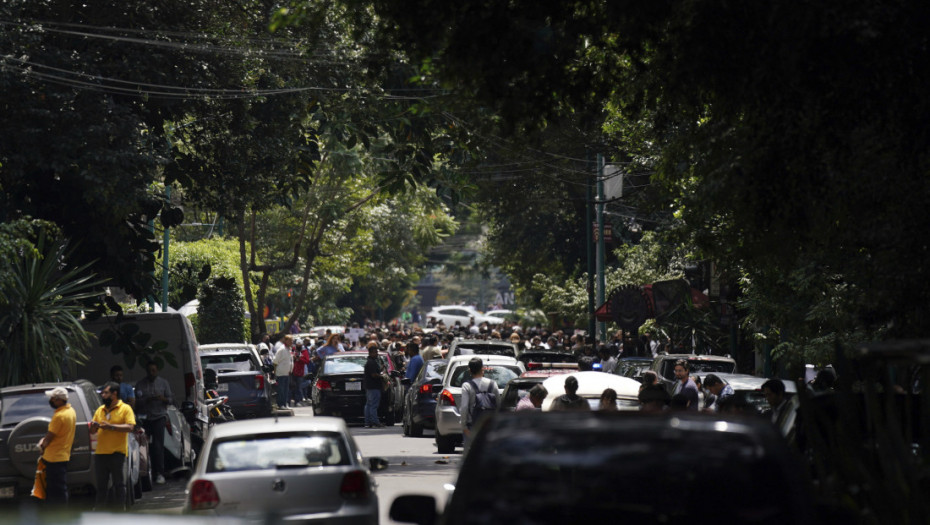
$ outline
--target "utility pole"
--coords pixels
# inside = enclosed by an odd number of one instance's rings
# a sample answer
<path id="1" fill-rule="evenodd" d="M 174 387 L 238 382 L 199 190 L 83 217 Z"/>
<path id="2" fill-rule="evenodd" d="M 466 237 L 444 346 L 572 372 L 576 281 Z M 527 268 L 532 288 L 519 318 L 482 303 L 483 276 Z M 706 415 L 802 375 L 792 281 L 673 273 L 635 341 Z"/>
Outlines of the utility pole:
<path id="1" fill-rule="evenodd" d="M 605 277 L 604 273 L 605 261 L 604 215 L 604 159 L 601 154 L 597 154 L 597 196 L 596 200 L 597 206 L 597 291 L 597 304 L 600 305 L 604 303 L 605 299 Z M 606 342 L 606 322 L 598 322 L 597 328 L 598 340 L 601 342 Z"/>
<path id="2" fill-rule="evenodd" d="M 595 315 L 594 284 L 595 265 L 594 256 L 594 245 L 592 237 L 593 213 L 594 201 L 591 181 L 586 184 L 586 219 L 585 223 L 587 258 L 587 281 L 588 303 L 588 315 L 589 319 L 588 330 L 588 337 L 594 337 L 596 324 Z"/>
<path id="3" fill-rule="evenodd" d="M 164 227 L 163 256 L 162 292 L 162 311 L 167 313 L 168 309 L 169 272 L 169 243 L 170 239 L 168 227 Z M 167 184 L 165 189 L 166 201 L 170 203 L 171 188 Z"/>

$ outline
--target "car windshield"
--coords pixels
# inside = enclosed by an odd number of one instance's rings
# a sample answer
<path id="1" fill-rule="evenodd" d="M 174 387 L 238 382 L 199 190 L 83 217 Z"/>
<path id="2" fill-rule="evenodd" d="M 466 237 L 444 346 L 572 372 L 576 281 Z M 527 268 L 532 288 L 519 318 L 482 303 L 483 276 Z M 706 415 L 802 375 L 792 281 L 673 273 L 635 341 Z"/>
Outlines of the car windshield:
<path id="1" fill-rule="evenodd" d="M 357 355 L 359 356 L 330 357 L 326 359 L 322 373 L 327 374 L 360 373 L 363 373 L 365 364 L 367 360 L 367 356 Z"/>
<path id="2" fill-rule="evenodd" d="M 344 439 L 340 434 L 332 432 L 290 432 L 282 433 L 253 435 L 225 439 L 214 444 L 211 450 L 206 468 L 208 472 L 221 472 L 287 468 L 318 467 L 349 465 L 349 457 Z"/>
<path id="3" fill-rule="evenodd" d="M 488 432 L 486 440 L 476 442 L 462 467 L 449 515 L 461 517 L 457 509 L 469 509 L 465 514 L 469 523 L 612 523 L 624 521 L 632 523 L 694 523 L 711 512 L 725 522 L 742 523 L 792 523 L 792 488 L 781 465 L 768 455 L 753 437 L 731 432 L 670 432 L 639 437 L 580 426 L 576 428 L 544 429 L 522 427 Z M 739 497 L 733 497 L 733 491 L 723 490 L 714 480 L 726 480 L 727 487 L 739 487 Z"/>
<path id="4" fill-rule="evenodd" d="M 201 362 L 204 368 L 215 370 L 218 373 L 223 373 L 249 371 L 256 370 L 255 364 L 251 360 L 252 356 L 247 353 L 226 353 L 214 355 L 205 355 L 201 357 Z"/>
<path id="5" fill-rule="evenodd" d="M 499 389 L 503 389 L 511 380 L 517 377 L 521 374 L 521 370 L 516 365 L 485 365 L 484 370 L 484 377 L 491 379 L 495 381 Z M 460 387 L 466 382 L 471 379 L 471 374 L 466 364 L 458 367 L 453 371 L 450 383 L 451 387 Z"/>
<path id="6" fill-rule="evenodd" d="M 736 365 L 734 362 L 726 361 L 694 360 L 688 360 L 690 368 L 690 374 L 694 375 L 698 374 L 702 376 L 707 373 L 735 373 L 736 369 Z M 663 365 L 663 370 L 662 375 L 668 379 L 675 379 L 674 372 L 675 360 L 667 360 Z"/>

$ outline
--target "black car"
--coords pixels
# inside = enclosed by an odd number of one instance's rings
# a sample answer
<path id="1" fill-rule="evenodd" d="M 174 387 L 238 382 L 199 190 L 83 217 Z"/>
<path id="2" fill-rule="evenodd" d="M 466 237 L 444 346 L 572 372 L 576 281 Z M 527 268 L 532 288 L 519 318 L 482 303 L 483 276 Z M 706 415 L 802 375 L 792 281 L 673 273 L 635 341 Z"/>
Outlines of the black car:
<path id="1" fill-rule="evenodd" d="M 214 344 L 200 346 L 198 351 L 204 371 L 211 370 L 216 373 L 216 384 L 204 386 L 218 391 L 219 395 L 228 397 L 228 403 L 236 419 L 271 416 L 272 412 L 271 395 L 271 386 L 264 371 L 258 354 L 253 345 L 243 344 Z M 205 378 L 213 374 L 205 374 Z"/>
<path id="2" fill-rule="evenodd" d="M 366 402 L 366 393 L 364 387 L 364 367 L 368 357 L 368 352 L 355 351 L 351 352 L 338 352 L 325 358 L 312 386 L 311 398 L 315 415 L 341 417 L 347 421 L 364 420 L 364 409 Z M 391 377 L 391 383 L 382 392 L 378 413 L 380 420 L 386 425 L 393 425 L 401 415 L 402 406 L 397 387 L 400 380 L 400 372 L 394 369 L 391 361 L 384 352 L 378 355 L 383 367 Z"/>
<path id="3" fill-rule="evenodd" d="M 389 516 L 395 521 L 423 523 L 542 524 L 585 523 L 675 523 L 806 524 L 816 522 L 810 483 L 773 426 L 759 418 L 713 417 L 701 414 L 670 413 L 659 415 L 630 412 L 549 412 L 522 411 L 508 414 L 501 412 L 477 425 L 474 440 L 461 464 L 455 488 L 438 520 L 433 496 L 402 496 L 394 500 Z"/>
<path id="4" fill-rule="evenodd" d="M 424 428 L 435 429 L 435 409 L 437 396 L 442 389 L 441 383 L 448 361 L 443 359 L 436 359 L 425 362 L 418 374 L 406 392 L 403 425 L 404 435 L 416 437 L 422 436 Z"/>
<path id="5" fill-rule="evenodd" d="M 638 381 L 642 382 L 643 373 L 651 368 L 654 359 L 650 357 L 626 357 L 620 359 L 614 371 L 614 374 L 634 379 Z"/>

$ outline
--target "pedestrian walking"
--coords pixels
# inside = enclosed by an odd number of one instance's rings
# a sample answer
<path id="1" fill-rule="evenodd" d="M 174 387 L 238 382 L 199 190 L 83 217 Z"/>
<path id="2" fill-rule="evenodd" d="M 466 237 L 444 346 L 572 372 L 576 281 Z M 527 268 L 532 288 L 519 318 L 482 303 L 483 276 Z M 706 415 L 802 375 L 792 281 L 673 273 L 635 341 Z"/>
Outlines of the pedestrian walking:
<path id="1" fill-rule="evenodd" d="M 590 407 L 585 399 L 576 394 L 579 387 L 578 379 L 574 376 L 570 376 L 565 379 L 564 387 L 565 393 L 554 400 L 551 406 L 551 410 L 556 411 L 566 410 L 589 411 Z"/>
<path id="2" fill-rule="evenodd" d="M 675 387 L 671 395 L 674 401 L 677 395 L 681 394 L 683 400 L 680 400 L 675 403 L 675 407 L 680 407 L 680 405 L 686 401 L 688 411 L 697 411 L 699 408 L 699 395 L 697 385 L 690 377 L 690 368 L 689 363 L 682 359 L 675 362 L 674 372 L 676 379 Z"/>
<path id="3" fill-rule="evenodd" d="M 380 404 L 381 394 L 383 383 L 381 377 L 382 369 L 378 354 L 378 347 L 376 343 L 370 343 L 368 347 L 369 354 L 364 369 L 364 387 L 366 391 L 366 402 L 364 410 L 364 423 L 366 428 L 382 427 L 378 417 L 378 408 Z"/>
<path id="4" fill-rule="evenodd" d="M 290 347 L 293 343 L 293 337 L 288 334 L 275 344 L 275 351 L 273 359 L 277 381 L 277 404 L 279 409 L 283 409 L 287 408 L 289 396 L 290 376 L 293 364 Z"/>
<path id="5" fill-rule="evenodd" d="M 461 397 L 461 425 L 463 432 L 463 437 L 467 445 L 471 432 L 472 427 L 484 413 L 493 411 L 496 407 L 499 396 L 499 390 L 496 382 L 489 378 L 484 377 L 484 364 L 481 358 L 475 357 L 469 361 L 468 366 L 471 378 L 462 384 Z"/>

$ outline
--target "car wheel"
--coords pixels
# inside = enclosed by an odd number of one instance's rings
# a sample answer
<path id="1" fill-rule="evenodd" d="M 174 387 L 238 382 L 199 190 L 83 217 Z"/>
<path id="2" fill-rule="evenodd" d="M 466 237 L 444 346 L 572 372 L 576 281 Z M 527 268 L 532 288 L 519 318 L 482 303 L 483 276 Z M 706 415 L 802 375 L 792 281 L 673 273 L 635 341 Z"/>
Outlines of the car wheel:
<path id="1" fill-rule="evenodd" d="M 423 424 L 418 424 L 412 421 L 411 420 L 410 426 L 410 430 L 409 435 L 413 437 L 422 437 L 424 430 Z"/>
<path id="2" fill-rule="evenodd" d="M 454 452 L 455 448 L 455 439 L 451 436 L 446 436 L 442 435 L 437 432 L 436 437 L 436 442 L 439 454 L 450 454 Z"/>

